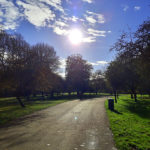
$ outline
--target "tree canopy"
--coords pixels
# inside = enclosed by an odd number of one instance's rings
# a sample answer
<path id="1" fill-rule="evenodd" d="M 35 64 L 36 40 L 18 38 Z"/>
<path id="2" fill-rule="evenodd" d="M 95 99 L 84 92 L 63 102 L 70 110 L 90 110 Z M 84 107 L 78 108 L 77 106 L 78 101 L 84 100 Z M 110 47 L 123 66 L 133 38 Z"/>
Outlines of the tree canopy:
<path id="1" fill-rule="evenodd" d="M 66 81 L 69 89 L 70 89 L 77 92 L 79 94 L 83 93 L 88 89 L 90 77 L 92 69 L 92 65 L 87 62 L 87 61 L 83 59 L 81 55 L 72 55 L 67 58 L 66 65 Z"/>
<path id="2" fill-rule="evenodd" d="M 123 33 L 118 40 L 111 49 L 117 51 L 117 56 L 115 60 L 111 62 L 107 69 L 106 74 L 106 76 L 110 84 L 115 91 L 120 89 L 121 90 L 127 91 L 131 93 L 131 98 L 133 93 L 135 100 L 136 101 L 137 101 L 136 94 L 140 92 L 142 95 L 142 93 L 146 93 L 150 94 L 150 87 L 149 89 L 150 81 L 150 77 L 149 79 L 150 73 L 150 21 L 149 19 L 142 24 L 141 24 L 135 33 Z"/>

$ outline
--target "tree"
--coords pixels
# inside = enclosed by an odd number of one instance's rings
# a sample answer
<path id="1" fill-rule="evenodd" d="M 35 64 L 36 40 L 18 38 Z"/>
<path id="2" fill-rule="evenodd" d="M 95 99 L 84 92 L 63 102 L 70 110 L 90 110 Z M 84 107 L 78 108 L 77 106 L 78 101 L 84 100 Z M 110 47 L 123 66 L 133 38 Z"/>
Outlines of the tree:
<path id="1" fill-rule="evenodd" d="M 2 31 L 0 35 L 0 41 L 1 57 L 0 55 L 2 69 L 1 71 L 3 75 L 1 79 L 3 79 L 3 85 L 4 91 L 10 90 L 14 95 L 15 96 L 17 97 L 18 101 L 23 108 L 24 106 L 20 98 L 20 96 L 24 95 L 26 88 L 25 83 L 26 85 L 25 74 L 25 63 L 27 56 L 27 52 L 29 49 L 29 45 L 23 39 L 21 35 L 17 34 L 12 35 L 10 34 L 5 33 L 7 32 Z"/>
<path id="2" fill-rule="evenodd" d="M 8 72 L 8 66 L 6 62 L 7 58 L 7 52 L 9 40 L 9 36 L 5 31 L 1 30 L 0 31 L 0 94 L 1 96 L 5 96 L 8 95 L 8 89 L 10 89 L 10 84 L 7 83 L 10 83 L 9 80 L 10 79 L 7 74 Z"/>
<path id="3" fill-rule="evenodd" d="M 64 92 L 65 86 L 65 80 L 59 75 L 55 73 L 56 74 L 52 74 L 53 76 L 54 77 L 50 79 L 54 81 L 51 81 L 52 85 L 53 83 L 51 90 L 50 88 L 51 96 L 52 99 L 55 91 L 57 94 L 61 94 L 59 93 Z"/>
<path id="4" fill-rule="evenodd" d="M 73 56 L 69 56 L 66 61 L 66 78 L 67 84 L 69 88 L 70 89 L 77 92 L 78 96 L 82 95 L 88 88 L 89 84 L 90 74 L 91 76 L 92 65 L 87 62 L 87 61 L 83 59 L 81 55 L 71 55 Z"/>
<path id="5" fill-rule="evenodd" d="M 55 81 L 53 80 L 56 75 L 56 74 L 53 73 L 58 69 L 59 61 L 58 55 L 57 57 L 56 55 L 56 51 L 55 53 L 54 48 L 46 44 L 43 44 L 39 43 L 32 47 L 31 52 L 32 50 L 32 56 L 30 64 L 29 63 L 32 73 L 32 84 L 31 84 L 33 88 L 33 92 L 35 93 L 37 92 L 41 92 L 43 96 L 44 92 L 48 92 L 52 90 L 50 89 L 53 89 L 55 83 L 54 83 Z"/>
<path id="6" fill-rule="evenodd" d="M 92 74 L 91 81 L 90 80 L 91 84 L 91 88 L 93 89 L 92 92 L 93 90 L 96 94 L 97 96 L 97 93 L 105 89 L 105 82 L 103 72 L 102 74 L 101 70 L 97 70 L 96 72 Z"/>
<path id="7" fill-rule="evenodd" d="M 127 59 L 129 58 L 120 55 L 118 58 L 122 65 L 121 64 L 122 75 L 122 79 L 124 82 L 124 88 L 126 91 L 130 91 L 131 95 L 131 97 L 132 99 L 134 95 L 135 102 L 137 102 L 137 96 L 136 96 L 139 89 L 140 81 L 141 80 L 140 77 L 138 70 L 137 60 L 138 62 L 137 58 Z"/>
<path id="8" fill-rule="evenodd" d="M 138 65 L 139 73 L 141 76 L 141 81 L 142 79 L 141 86 L 141 91 L 143 91 L 144 93 L 144 91 L 150 95 L 150 77 L 149 79 L 150 73 L 150 17 L 149 19 L 143 22 L 144 23 L 140 25 L 138 29 L 135 33 L 135 39 L 136 37 L 135 45 L 136 43 L 136 48 L 135 50 L 138 57 Z"/>
<path id="9" fill-rule="evenodd" d="M 117 92 L 122 89 L 122 85 L 124 84 L 123 81 L 125 80 L 122 80 L 122 70 L 119 69 L 121 69 L 121 65 L 119 61 L 115 60 L 116 61 L 112 61 L 109 65 L 105 73 L 106 78 L 112 88 L 115 98 L 115 102 L 117 103 Z"/>
<path id="10" fill-rule="evenodd" d="M 8 96 L 9 93 L 12 96 L 16 96 L 18 100 L 18 101 L 22 107 L 26 107 L 25 106 L 21 100 L 21 97 L 29 97 L 30 94 L 38 92 L 42 92 L 42 95 L 44 92 L 48 92 L 53 88 L 54 84 L 53 77 L 56 76 L 55 71 L 57 70 L 59 63 L 58 56 L 57 58 L 56 53 L 52 47 L 48 45 L 44 44 L 35 44 L 37 45 L 31 47 L 23 38 L 21 35 L 17 34 L 9 34 L 4 31 L 0 31 L 0 85 L 0 94 L 4 96 Z"/>
<path id="11" fill-rule="evenodd" d="M 117 56 L 121 56 L 121 60 L 122 58 L 127 61 L 126 62 L 128 61 L 127 66 L 131 66 L 127 68 L 133 68 L 128 70 L 132 72 L 132 76 L 135 77 L 136 76 L 136 88 L 138 83 L 138 90 L 141 92 L 145 92 L 150 94 L 149 86 L 150 84 L 150 78 L 149 80 L 150 72 L 150 19 L 143 21 L 145 22 L 139 26 L 138 30 L 134 33 L 125 33 L 121 35 L 121 36 L 111 49 L 112 50 L 114 50 L 118 52 Z M 134 70 L 135 71 L 133 71 L 130 70 Z M 134 80 L 135 78 L 133 78 L 133 79 Z M 135 86 L 135 81 L 134 84 Z M 135 95 L 136 97 L 136 94 Z"/>
<path id="12" fill-rule="evenodd" d="M 122 90 L 126 91 L 130 91 L 131 95 L 132 98 L 134 94 L 135 103 L 137 100 L 137 96 L 136 96 L 138 88 L 139 88 L 140 77 L 138 71 L 138 67 L 137 62 L 138 60 L 135 56 L 135 58 L 130 55 L 127 55 L 128 52 L 126 51 L 124 52 L 119 53 L 115 60 L 112 62 L 110 64 L 107 69 L 106 74 L 106 76 L 112 87 L 114 92 L 115 97 L 115 101 L 116 99 L 117 94 L 115 94 L 119 89 Z"/>

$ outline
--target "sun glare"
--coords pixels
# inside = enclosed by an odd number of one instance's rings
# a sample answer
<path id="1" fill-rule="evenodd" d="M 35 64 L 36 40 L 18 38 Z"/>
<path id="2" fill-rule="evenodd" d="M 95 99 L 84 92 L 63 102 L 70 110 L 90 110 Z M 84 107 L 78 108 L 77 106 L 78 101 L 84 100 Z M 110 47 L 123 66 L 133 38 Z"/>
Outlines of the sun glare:
<path id="1" fill-rule="evenodd" d="M 83 38 L 82 32 L 78 29 L 73 29 L 69 31 L 69 39 L 71 43 L 75 45 L 79 45 L 82 41 L 82 36 Z"/>

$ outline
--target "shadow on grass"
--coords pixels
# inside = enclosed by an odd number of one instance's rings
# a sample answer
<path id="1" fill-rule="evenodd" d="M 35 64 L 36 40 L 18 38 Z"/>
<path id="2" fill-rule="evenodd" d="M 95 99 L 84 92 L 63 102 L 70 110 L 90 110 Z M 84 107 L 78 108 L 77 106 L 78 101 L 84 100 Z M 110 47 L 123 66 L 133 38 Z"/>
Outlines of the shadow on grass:
<path id="1" fill-rule="evenodd" d="M 116 110 L 113 110 L 111 111 L 117 114 L 122 115 L 122 113 Z"/>
<path id="2" fill-rule="evenodd" d="M 18 118 L 13 119 L 15 120 L 9 120 L 9 122 L 4 124 L 0 125 L 0 128 L 7 128 L 8 130 L 9 127 L 16 126 L 21 126 L 23 124 L 37 120 L 43 118 L 47 116 L 45 114 L 40 112 L 41 113 L 31 114 L 33 115 L 28 114 L 30 115 L 25 115 L 25 116 Z"/>
<path id="3" fill-rule="evenodd" d="M 87 100 L 91 99 L 92 100 L 94 98 L 100 98 L 108 96 L 109 95 L 85 95 L 79 98 L 79 96 L 78 99 L 80 99 L 82 101 L 83 100 Z"/>
<path id="4" fill-rule="evenodd" d="M 29 105 L 35 102 L 40 101 L 39 103 L 41 102 L 42 104 L 45 100 L 45 102 L 47 101 L 51 101 L 55 100 L 53 101 L 62 100 L 74 100 L 76 99 L 85 100 L 93 98 L 103 97 L 104 96 L 108 96 L 108 94 L 104 95 L 106 94 L 101 95 L 101 94 L 96 95 L 94 94 L 90 94 L 88 95 L 84 95 L 81 97 L 80 97 L 76 95 L 57 95 L 56 97 L 56 94 L 53 98 L 49 96 L 47 96 L 41 97 L 43 96 L 30 97 L 28 100 L 24 97 L 21 98 L 23 103 L 26 105 L 26 104 L 30 104 Z M 18 101 L 15 97 L 11 98 L 12 97 L 8 98 L 1 98 L 0 103 L 0 108 L 8 106 L 17 106 L 19 105 Z"/>
<path id="5" fill-rule="evenodd" d="M 50 101 L 57 100 L 64 100 L 64 99 L 68 100 L 72 100 L 76 99 L 85 100 L 93 98 L 97 98 L 106 96 L 110 96 L 108 95 L 104 95 L 106 94 L 100 95 L 90 94 L 92 95 L 82 95 L 82 97 L 80 97 L 76 95 L 62 95 L 54 96 L 53 98 L 48 96 L 43 98 L 44 97 L 35 97 L 30 99 L 30 101 L 37 101 L 41 100 L 39 101 L 50 100 Z"/>
<path id="6" fill-rule="evenodd" d="M 141 99 L 143 100 L 139 100 L 135 103 L 136 102 L 128 102 L 128 105 L 124 106 L 131 112 L 134 113 L 143 118 L 145 118 L 149 119 L 150 117 L 150 99 Z"/>

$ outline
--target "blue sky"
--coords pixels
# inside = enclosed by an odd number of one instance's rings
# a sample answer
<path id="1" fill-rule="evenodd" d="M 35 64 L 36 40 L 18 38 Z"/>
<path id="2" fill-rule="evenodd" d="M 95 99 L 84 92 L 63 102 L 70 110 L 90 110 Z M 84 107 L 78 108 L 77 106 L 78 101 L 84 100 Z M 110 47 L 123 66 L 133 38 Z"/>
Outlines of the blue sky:
<path id="1" fill-rule="evenodd" d="M 69 55 L 78 53 L 82 55 L 84 59 L 85 59 L 92 63 L 95 69 L 104 69 L 108 62 L 109 62 L 115 58 L 115 52 L 109 52 L 109 48 L 113 45 L 119 36 L 123 31 L 128 31 L 128 27 L 134 32 L 140 24 L 150 16 L 150 0 L 0 0 L 0 27 L 10 32 L 14 32 L 21 33 L 25 40 L 32 45 L 38 42 L 43 42 L 47 43 L 55 48 L 57 54 L 60 58 L 62 63 L 61 67 L 63 71 L 65 59 Z M 83 36 L 82 41 L 79 45 L 72 45 L 68 38 L 69 31 L 75 28 L 78 29 L 82 32 Z"/>

